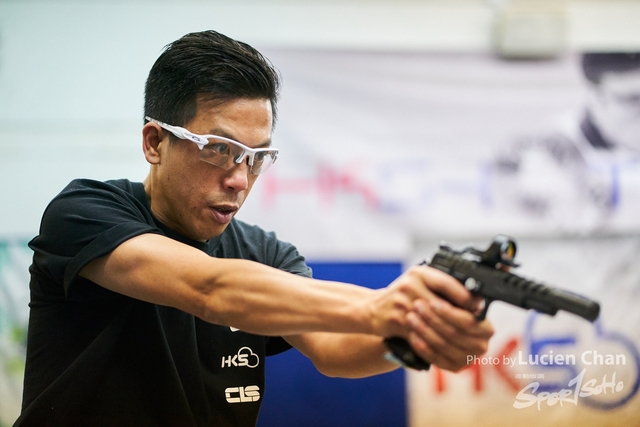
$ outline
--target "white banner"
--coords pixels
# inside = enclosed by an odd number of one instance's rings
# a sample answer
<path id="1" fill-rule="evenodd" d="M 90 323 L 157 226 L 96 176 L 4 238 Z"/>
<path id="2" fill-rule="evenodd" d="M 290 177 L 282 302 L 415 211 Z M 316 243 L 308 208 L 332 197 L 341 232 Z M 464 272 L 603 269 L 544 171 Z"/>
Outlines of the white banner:
<path id="1" fill-rule="evenodd" d="M 635 214 L 640 200 L 640 142 L 636 136 L 636 151 L 594 149 L 579 131 L 592 91 L 581 73 L 578 54 L 554 60 L 529 62 L 505 61 L 485 54 L 438 54 L 275 51 L 266 53 L 282 73 L 284 85 L 274 145 L 282 150 L 275 167 L 260 179 L 241 216 L 278 231 L 281 236 L 298 244 L 307 256 L 325 258 L 378 258 L 408 254 L 414 236 L 450 238 L 508 233 L 515 236 L 635 232 L 640 231 L 640 216 Z M 631 115 L 640 123 L 640 108 L 631 102 Z"/>

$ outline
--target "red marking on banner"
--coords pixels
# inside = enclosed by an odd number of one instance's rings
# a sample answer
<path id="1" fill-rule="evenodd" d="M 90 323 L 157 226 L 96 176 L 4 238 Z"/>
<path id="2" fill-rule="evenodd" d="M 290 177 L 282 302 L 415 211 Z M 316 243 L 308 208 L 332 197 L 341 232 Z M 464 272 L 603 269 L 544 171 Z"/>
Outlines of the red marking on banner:
<path id="1" fill-rule="evenodd" d="M 432 368 L 434 373 L 434 377 L 436 393 L 438 394 L 442 394 L 445 390 L 445 381 L 443 372 L 437 366 L 433 366 Z"/>
<path id="2" fill-rule="evenodd" d="M 497 363 L 487 364 L 471 364 L 459 372 L 469 372 L 471 375 L 473 390 L 477 393 L 483 392 L 485 388 L 484 379 L 488 369 L 490 373 L 493 369 L 497 374 L 499 379 L 505 382 L 513 391 L 518 391 L 523 387 L 508 370 L 508 365 L 504 364 L 504 359 L 514 353 L 520 342 L 518 338 L 512 338 L 492 356 L 486 356 L 484 357 L 499 361 Z M 446 376 L 442 370 L 435 366 L 432 367 L 435 390 L 437 394 L 442 394 L 446 392 L 447 387 Z"/>
<path id="3" fill-rule="evenodd" d="M 473 376 L 473 386 L 474 390 L 476 393 L 480 393 L 484 389 L 484 385 L 482 379 L 483 379 L 482 374 L 482 370 L 480 365 L 472 365 L 467 369 L 471 372 Z"/>
<path id="4" fill-rule="evenodd" d="M 515 391 L 519 391 L 523 386 L 517 382 L 513 374 L 509 373 L 508 366 L 506 366 L 501 362 L 494 367 L 501 379 L 502 379 L 508 384 L 511 389 Z M 504 358 L 514 353 L 519 344 L 519 340 L 517 338 L 513 338 L 507 342 L 498 353 L 497 356 L 503 362 Z"/>
<path id="5" fill-rule="evenodd" d="M 482 369 L 480 365 L 470 365 L 459 372 L 470 372 L 472 379 L 473 388 L 476 393 L 482 392 L 484 388 L 483 379 Z M 443 394 L 446 390 L 446 385 L 445 376 L 442 370 L 437 367 L 438 366 L 433 366 L 435 386 L 435 390 L 437 394 Z"/>
<path id="6" fill-rule="evenodd" d="M 362 181 L 355 173 L 356 168 L 346 167 L 341 170 L 325 164 L 319 163 L 314 176 L 306 178 L 280 178 L 274 173 L 265 174 L 263 182 L 263 205 L 272 206 L 279 196 L 286 194 L 303 193 L 316 193 L 322 206 L 332 206 L 335 201 L 336 195 L 343 193 L 360 194 L 369 208 L 376 208 L 379 204 L 379 199 L 374 190 L 368 183 Z"/>

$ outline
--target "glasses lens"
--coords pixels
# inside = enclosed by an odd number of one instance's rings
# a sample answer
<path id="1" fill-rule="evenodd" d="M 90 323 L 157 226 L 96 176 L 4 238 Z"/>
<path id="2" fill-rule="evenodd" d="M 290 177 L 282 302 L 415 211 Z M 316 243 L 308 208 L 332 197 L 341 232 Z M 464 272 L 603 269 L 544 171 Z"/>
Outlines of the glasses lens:
<path id="1" fill-rule="evenodd" d="M 200 150 L 200 159 L 208 163 L 220 167 L 226 170 L 233 168 L 240 160 L 244 158 L 247 153 L 242 146 L 221 139 L 213 138 L 209 138 L 209 143 Z M 277 156 L 277 150 L 272 150 L 264 149 L 256 152 L 253 157 L 253 163 L 250 169 L 251 174 L 259 174 L 265 172 L 275 160 Z"/>
<path id="2" fill-rule="evenodd" d="M 273 151 L 260 151 L 255 153 L 251 170 L 251 173 L 256 174 L 264 173 L 274 162 L 276 158 L 277 152 Z"/>
<path id="3" fill-rule="evenodd" d="M 200 157 L 203 161 L 222 168 L 226 170 L 231 169 L 236 163 L 233 161 L 244 154 L 244 150 L 240 147 L 223 140 L 209 138 L 209 143 L 200 150 Z"/>

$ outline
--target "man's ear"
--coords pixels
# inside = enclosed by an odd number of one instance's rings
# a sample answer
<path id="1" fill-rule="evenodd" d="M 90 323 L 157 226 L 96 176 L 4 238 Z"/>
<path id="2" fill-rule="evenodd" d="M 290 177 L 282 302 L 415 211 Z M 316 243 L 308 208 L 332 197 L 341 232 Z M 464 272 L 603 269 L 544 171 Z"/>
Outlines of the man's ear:
<path id="1" fill-rule="evenodd" d="M 159 164 L 161 160 L 161 154 L 160 149 L 161 143 L 166 136 L 165 132 L 156 124 L 149 122 L 144 125 L 142 129 L 143 143 L 143 151 L 146 159 L 151 165 Z"/>

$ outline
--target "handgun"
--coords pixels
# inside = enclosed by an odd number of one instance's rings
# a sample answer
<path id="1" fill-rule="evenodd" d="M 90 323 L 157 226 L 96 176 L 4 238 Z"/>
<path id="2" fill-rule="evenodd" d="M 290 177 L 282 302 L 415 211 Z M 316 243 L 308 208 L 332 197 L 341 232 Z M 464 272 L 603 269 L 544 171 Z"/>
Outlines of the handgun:
<path id="1" fill-rule="evenodd" d="M 454 277 L 473 294 L 484 298 L 484 306 L 481 312 L 476 316 L 478 320 L 484 320 L 490 304 L 494 301 L 502 301 L 526 309 L 531 309 L 553 316 L 560 310 L 572 313 L 592 322 L 598 318 L 600 311 L 599 303 L 578 294 L 532 281 L 514 274 L 507 270 L 520 266 L 514 262 L 517 246 L 514 238 L 504 235 L 497 235 L 492 240 L 488 248 L 483 251 L 470 247 L 457 251 L 445 244 L 441 244 L 438 250 L 429 263 L 423 262 Z M 428 370 L 431 365 L 416 354 L 405 339 L 398 337 L 391 337 L 384 340 L 385 344 L 390 351 L 384 357 L 405 367 L 421 370 Z"/>

